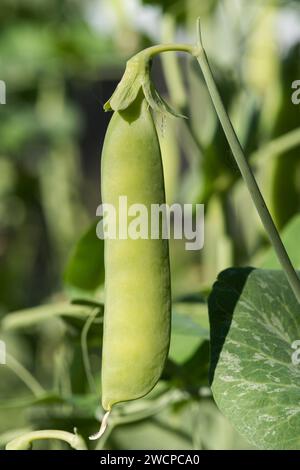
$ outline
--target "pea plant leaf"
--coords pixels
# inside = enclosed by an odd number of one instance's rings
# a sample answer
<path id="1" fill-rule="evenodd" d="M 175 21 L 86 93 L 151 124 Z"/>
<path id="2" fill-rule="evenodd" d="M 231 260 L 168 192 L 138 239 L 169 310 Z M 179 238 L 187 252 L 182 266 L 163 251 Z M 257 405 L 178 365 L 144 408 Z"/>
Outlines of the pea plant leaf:
<path id="1" fill-rule="evenodd" d="M 79 240 L 75 246 L 71 254 L 64 273 L 64 280 L 67 286 L 74 290 L 90 293 L 94 291 L 104 283 L 104 242 L 97 237 L 96 232 L 97 221 L 96 220 L 92 224 Z"/>
<path id="2" fill-rule="evenodd" d="M 211 329 L 211 365 L 210 376 L 214 398 L 221 411 L 228 417 L 239 432 L 254 446 L 266 449 L 300 449 L 300 367 L 292 359 L 293 343 L 300 338 L 300 307 L 292 292 L 282 271 L 245 268 L 226 270 L 219 275 L 209 299 L 209 314 Z"/>
<path id="3" fill-rule="evenodd" d="M 209 332 L 208 311 L 207 306 L 202 297 L 194 295 L 190 295 L 173 303 L 172 318 L 172 327 L 169 357 L 178 364 L 182 364 L 194 354 L 202 342 L 209 339 Z"/>

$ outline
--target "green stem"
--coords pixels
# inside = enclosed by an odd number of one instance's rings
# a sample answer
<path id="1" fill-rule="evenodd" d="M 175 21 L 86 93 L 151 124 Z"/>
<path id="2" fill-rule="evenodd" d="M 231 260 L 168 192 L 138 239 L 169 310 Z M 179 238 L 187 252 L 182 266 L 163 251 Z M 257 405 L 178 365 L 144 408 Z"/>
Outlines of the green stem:
<path id="1" fill-rule="evenodd" d="M 91 392 L 95 392 L 96 386 L 95 381 L 93 376 L 92 371 L 91 365 L 89 357 L 88 346 L 87 341 L 90 328 L 96 317 L 98 313 L 98 309 L 95 309 L 95 310 L 88 319 L 85 324 L 82 331 L 81 338 L 81 345 L 83 361 L 86 375 L 89 386 Z"/>
<path id="2" fill-rule="evenodd" d="M 296 147 L 300 145 L 300 128 L 297 128 L 291 131 L 290 131 L 283 135 L 276 138 L 272 141 L 256 151 L 250 156 L 251 162 L 259 164 L 268 162 L 270 157 L 281 155 Z"/>
<path id="3" fill-rule="evenodd" d="M 7 353 L 7 365 L 19 378 L 32 392 L 35 397 L 40 397 L 46 392 L 43 388 L 26 368 L 15 359 L 14 357 Z"/>
<path id="4" fill-rule="evenodd" d="M 200 26 L 200 22 L 198 19 L 198 45 L 193 54 L 196 58 L 200 66 L 211 97 L 216 111 L 232 152 L 255 205 L 259 215 L 272 244 L 293 291 L 300 304 L 300 280 L 293 266 L 284 246 L 256 181 L 250 166 L 244 154 L 243 150 L 224 106 L 218 90 L 202 43 Z"/>
<path id="5" fill-rule="evenodd" d="M 163 396 L 149 403 L 149 405 L 143 409 L 133 412 L 122 415 L 118 415 L 114 416 L 111 420 L 114 426 L 128 424 L 144 420 L 159 413 L 165 408 L 175 403 L 180 402 L 187 398 L 188 394 L 179 390 L 171 390 L 170 392 L 166 392 Z"/>
<path id="6" fill-rule="evenodd" d="M 139 53 L 144 55 L 145 59 L 150 59 L 156 55 L 166 52 L 183 52 L 192 54 L 194 50 L 194 47 L 188 44 L 177 44 L 172 43 L 168 44 L 161 44 L 155 45 L 145 49 Z"/>
<path id="7" fill-rule="evenodd" d="M 6 450 L 26 450 L 30 449 L 32 442 L 36 440 L 42 440 L 49 439 L 62 440 L 66 442 L 73 448 L 77 450 L 87 450 L 85 443 L 81 436 L 67 432 L 58 430 L 42 430 L 30 432 L 26 434 L 16 438 L 9 442 L 6 446 Z"/>

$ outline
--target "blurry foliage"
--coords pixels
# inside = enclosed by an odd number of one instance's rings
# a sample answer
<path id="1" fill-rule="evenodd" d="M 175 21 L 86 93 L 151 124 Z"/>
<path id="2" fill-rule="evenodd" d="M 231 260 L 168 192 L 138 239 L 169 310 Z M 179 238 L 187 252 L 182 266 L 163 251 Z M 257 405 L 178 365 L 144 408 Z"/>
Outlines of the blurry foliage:
<path id="1" fill-rule="evenodd" d="M 102 413 L 99 404 L 104 271 L 103 264 L 103 245 L 95 236 L 94 214 L 99 201 L 99 154 L 108 118 L 100 109 L 121 76 L 127 56 L 153 40 L 137 30 L 124 14 L 126 2 L 63 0 L 2 0 L 0 26 L 0 79 L 7 82 L 7 105 L 0 107 L 0 297 L 1 335 L 13 360 L 8 367 L 1 367 L 0 446 L 27 431 L 50 428 L 72 432 L 75 425 L 84 439 L 97 429 Z M 118 406 L 109 434 L 96 446 L 110 448 L 221 449 L 249 448 L 215 406 L 208 385 L 209 351 L 209 331 L 206 299 L 218 271 L 233 265 L 248 265 L 270 260 L 275 264 L 273 253 L 264 254 L 267 243 L 215 115 L 199 69 L 189 60 L 177 57 L 160 62 L 154 69 L 155 77 L 171 103 L 188 115 L 189 121 L 156 118 L 163 155 L 168 201 L 206 203 L 206 242 L 202 253 L 187 252 L 179 241 L 171 241 L 171 262 L 174 300 L 172 337 L 170 355 L 162 380 L 148 398 Z M 233 10 L 231 0 L 181 1 L 143 0 L 144 6 L 159 8 L 165 42 L 175 42 L 177 35 L 193 41 L 195 17 L 201 15 L 205 41 L 221 93 L 250 161 L 255 163 L 257 176 L 281 229 L 300 208 L 300 173 L 299 140 L 286 138 L 284 146 L 266 147 L 267 143 L 299 127 L 299 107 L 291 104 L 291 82 L 299 77 L 299 43 L 286 50 L 281 46 L 275 25 L 285 9 L 290 9 L 299 19 L 299 2 L 273 1 L 271 9 L 260 2 L 241 0 Z M 88 20 L 88 9 L 98 18 L 99 6 L 109 9 L 116 22 L 115 35 L 103 32 Z M 285 233 L 288 244 L 300 236 L 297 222 Z M 52 442 L 44 441 L 40 448 L 53 448 Z M 11 313 L 35 305 L 40 307 Z M 168 86 L 176 78 L 176 87 Z M 182 97 L 182 85 L 187 97 Z"/>
<path id="2" fill-rule="evenodd" d="M 88 194 L 89 186 L 84 178 L 79 156 L 81 135 L 86 123 L 80 119 L 80 103 L 77 97 L 69 93 L 73 82 L 83 81 L 86 87 L 101 76 L 101 66 L 109 64 L 118 64 L 119 60 L 111 38 L 100 34 L 97 30 L 91 28 L 86 19 L 85 8 L 80 1 L 16 1 L 10 2 L 2 1 L 1 6 L 0 58 L 1 78 L 7 85 L 7 105 L 1 107 L 0 139 L 1 143 L 1 172 L 0 176 L 1 206 L 0 246 L 1 266 L 0 310 L 5 311 L 39 302 L 53 291 L 53 286 L 58 286 L 61 270 L 71 246 L 88 221 L 86 202 L 81 199 L 82 190 Z"/>
<path id="3" fill-rule="evenodd" d="M 163 13 L 168 13 L 172 15 L 179 23 L 184 23 L 188 17 L 194 15 L 199 15 L 212 13 L 218 2 L 218 0 L 208 0 L 201 2 L 194 0 L 142 0 L 142 3 L 146 5 L 154 5 L 160 7 Z"/>
<path id="4" fill-rule="evenodd" d="M 282 155 L 278 155 L 274 169 L 273 196 L 273 210 L 279 226 L 281 227 L 285 225 L 293 215 L 299 211 L 300 201 L 300 166 L 299 149 L 295 148 Z M 274 136 L 281 135 L 299 126 L 300 112 L 299 107 L 293 104 L 290 98 L 290 88 L 292 83 L 296 77 L 300 76 L 300 45 L 299 43 L 292 48 L 288 52 L 282 63 L 280 80 L 281 88 L 281 104 L 274 128 Z"/>

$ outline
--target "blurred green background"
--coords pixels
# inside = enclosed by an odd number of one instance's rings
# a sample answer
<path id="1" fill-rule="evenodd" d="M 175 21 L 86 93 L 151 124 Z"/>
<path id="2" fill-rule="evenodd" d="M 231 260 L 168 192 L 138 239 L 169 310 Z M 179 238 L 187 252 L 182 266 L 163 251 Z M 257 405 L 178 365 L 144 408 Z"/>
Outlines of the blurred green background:
<path id="1" fill-rule="evenodd" d="M 103 245 L 95 236 L 94 224 L 96 208 L 100 202 L 100 153 L 110 115 L 103 112 L 102 105 L 109 98 L 122 75 L 126 60 L 142 48 L 161 42 L 194 42 L 196 17 L 201 16 L 204 42 L 220 91 L 246 153 L 252 165 L 277 225 L 288 240 L 300 207 L 300 107 L 291 103 L 292 82 L 300 78 L 300 2 L 285 0 L 260 1 L 232 0 L 85 0 L 1 0 L 0 79 L 6 82 L 6 105 L 0 105 L 0 336 L 7 346 L 7 366 L 0 365 L 0 448 L 15 436 L 31 430 L 53 428 L 73 432 L 74 427 L 85 438 L 97 429 L 102 412 L 99 405 L 103 280 Z M 200 253 L 185 251 L 183 242 L 170 242 L 174 307 L 171 353 L 163 378 L 150 396 L 138 402 L 122 405 L 108 434 L 97 446 L 112 449 L 244 449 L 249 447 L 215 407 L 208 384 L 209 338 L 206 300 L 217 274 L 229 266 L 263 266 L 268 252 L 268 242 L 240 176 L 214 112 L 198 66 L 189 57 L 168 53 L 155 60 L 152 73 L 156 85 L 174 107 L 188 116 L 188 120 L 155 115 L 162 150 L 168 202 L 205 203 L 205 247 Z M 67 448 L 61 441 L 45 441 L 33 447 L 53 449 Z"/>

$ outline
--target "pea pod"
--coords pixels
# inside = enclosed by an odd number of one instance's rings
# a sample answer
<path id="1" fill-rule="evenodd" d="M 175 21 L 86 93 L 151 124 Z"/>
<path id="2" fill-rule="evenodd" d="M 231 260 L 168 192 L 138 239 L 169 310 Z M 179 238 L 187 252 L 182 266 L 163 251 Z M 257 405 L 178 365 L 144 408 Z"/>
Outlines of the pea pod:
<path id="1" fill-rule="evenodd" d="M 168 352 L 170 339 L 170 275 L 168 241 L 164 239 L 120 239 L 105 239 L 105 306 L 102 369 L 102 404 L 104 409 L 109 411 L 114 404 L 142 397 L 154 387 L 161 375 Z M 106 134 L 102 156 L 102 202 L 112 204 L 118 212 L 119 196 L 127 196 L 128 206 L 137 203 L 145 205 L 150 212 L 150 204 L 164 204 L 165 195 L 161 155 L 157 134 L 149 107 L 141 90 L 135 99 L 125 110 L 114 112 Z"/>

